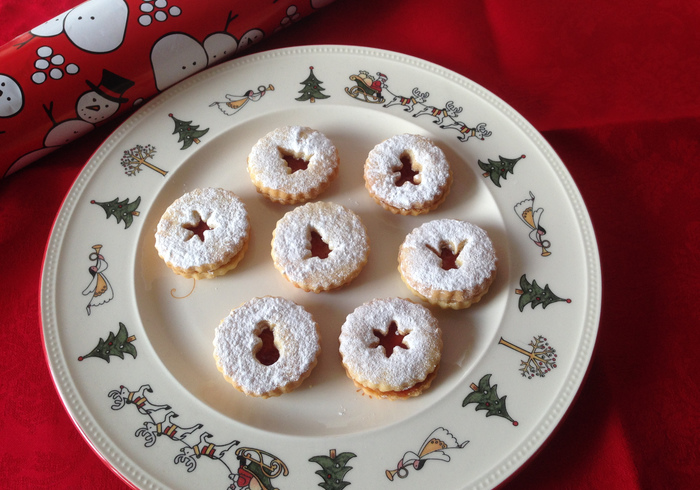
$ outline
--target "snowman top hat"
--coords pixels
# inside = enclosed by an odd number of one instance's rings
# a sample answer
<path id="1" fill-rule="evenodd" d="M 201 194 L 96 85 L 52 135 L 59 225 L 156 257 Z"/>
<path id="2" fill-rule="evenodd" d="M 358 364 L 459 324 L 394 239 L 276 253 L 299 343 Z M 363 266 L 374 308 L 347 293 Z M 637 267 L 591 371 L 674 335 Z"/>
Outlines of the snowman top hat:
<path id="1" fill-rule="evenodd" d="M 123 97 L 124 92 L 133 86 L 135 82 L 122 77 L 106 69 L 103 69 L 102 78 L 98 86 L 89 81 L 86 81 L 90 88 L 102 96 L 116 103 L 123 103 L 128 101 L 129 99 Z"/>

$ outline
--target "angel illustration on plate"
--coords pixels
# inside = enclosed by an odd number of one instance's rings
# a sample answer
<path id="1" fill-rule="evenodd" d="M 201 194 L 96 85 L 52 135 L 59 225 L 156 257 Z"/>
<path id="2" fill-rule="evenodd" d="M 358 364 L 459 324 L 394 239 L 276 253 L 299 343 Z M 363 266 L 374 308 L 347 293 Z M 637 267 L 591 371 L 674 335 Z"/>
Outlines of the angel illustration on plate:
<path id="1" fill-rule="evenodd" d="M 88 285 L 82 293 L 85 296 L 91 297 L 86 307 L 87 314 L 90 315 L 92 308 L 102 305 L 110 301 L 114 298 L 114 293 L 110 283 L 106 276 L 104 275 L 104 271 L 108 268 L 108 264 L 103 256 L 100 252 L 102 248 L 102 244 L 97 244 L 92 247 L 94 251 L 89 256 L 89 261 L 94 261 L 94 265 L 88 268 L 92 277 Z"/>
<path id="2" fill-rule="evenodd" d="M 232 116 L 241 110 L 250 102 L 257 102 L 265 95 L 267 91 L 274 91 L 274 87 L 271 83 L 266 87 L 262 85 L 257 88 L 257 91 L 249 90 L 242 95 L 225 94 L 226 101 L 213 102 L 209 107 L 216 107 L 227 116 Z"/>
<path id="3" fill-rule="evenodd" d="M 544 208 L 535 208 L 535 195 L 530 191 L 530 198 L 521 201 L 514 206 L 514 210 L 523 223 L 525 223 L 531 229 L 529 236 L 533 243 L 541 248 L 542 251 L 541 256 L 548 256 L 552 254 L 548 249 L 551 245 L 550 241 L 542 237 L 547 233 L 540 223 Z"/>
<path id="4" fill-rule="evenodd" d="M 442 427 L 438 427 L 426 438 L 418 452 L 409 451 L 405 453 L 395 469 L 391 470 L 386 470 L 385 474 L 390 481 L 393 481 L 394 477 L 406 478 L 411 467 L 417 470 L 422 469 L 426 462 L 438 460 L 445 462 L 449 462 L 452 458 L 445 452 L 453 449 L 463 449 L 469 442 L 468 440 L 460 443 L 451 432 Z"/>

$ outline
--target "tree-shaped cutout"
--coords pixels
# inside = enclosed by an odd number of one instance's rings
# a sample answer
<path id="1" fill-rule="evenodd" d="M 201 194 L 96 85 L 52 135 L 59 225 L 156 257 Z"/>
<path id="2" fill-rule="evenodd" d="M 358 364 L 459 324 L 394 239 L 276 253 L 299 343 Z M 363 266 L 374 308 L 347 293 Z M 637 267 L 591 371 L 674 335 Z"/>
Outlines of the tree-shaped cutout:
<path id="1" fill-rule="evenodd" d="M 560 298 L 551 291 L 547 283 L 544 288 L 541 288 L 534 279 L 531 283 L 527 280 L 525 273 L 520 277 L 520 288 L 515 290 L 516 294 L 520 295 L 518 302 L 519 310 L 522 312 L 527 304 L 530 304 L 532 309 L 539 305 L 544 309 L 550 304 L 557 302 L 561 302 L 572 303 L 571 299 Z"/>
<path id="2" fill-rule="evenodd" d="M 124 354 L 129 354 L 135 359 L 137 355 L 136 347 L 131 343 L 137 338 L 134 336 L 130 336 L 124 324 L 119 321 L 119 329 L 117 333 L 110 332 L 106 340 L 100 338 L 97 345 L 87 354 L 78 358 L 79 361 L 93 357 L 101 358 L 109 363 L 111 356 L 116 356 L 124 360 Z"/>
<path id="3" fill-rule="evenodd" d="M 460 264 L 457 264 L 457 259 L 459 255 L 464 247 L 466 242 L 462 242 L 456 245 L 451 242 L 442 242 L 439 249 L 436 249 L 430 245 L 425 246 L 441 259 L 441 265 L 442 269 L 447 270 L 455 269 L 459 268 Z"/>
<path id="4" fill-rule="evenodd" d="M 465 407 L 469 404 L 476 403 L 475 411 L 486 410 L 486 417 L 495 416 L 501 417 L 510 421 L 513 426 L 518 426 L 518 422 L 512 419 L 506 408 L 506 396 L 499 397 L 497 391 L 497 385 L 490 385 L 491 374 L 487 374 L 480 379 L 478 387 L 475 383 L 470 383 L 473 392 L 467 395 L 463 401 L 461 406 Z"/>
<path id="5" fill-rule="evenodd" d="M 528 344 L 531 348 L 530 352 L 507 341 L 501 337 L 499 344 L 507 347 L 525 356 L 526 360 L 521 360 L 520 366 L 521 375 L 529 379 L 536 377 L 544 378 L 546 374 L 557 367 L 557 356 L 556 351 L 549 343 L 545 337 L 540 335 L 534 337 Z"/>
<path id="6" fill-rule="evenodd" d="M 386 335 L 377 329 L 373 329 L 373 333 L 378 340 L 369 345 L 370 348 L 376 348 L 381 346 L 384 350 L 385 355 L 388 359 L 394 352 L 395 347 L 402 349 L 408 349 L 408 347 L 403 341 L 406 335 L 398 332 L 398 327 L 395 321 L 392 321 L 389 326 Z"/>
<path id="7" fill-rule="evenodd" d="M 308 101 L 313 103 L 318 99 L 323 99 L 331 97 L 322 93 L 326 89 L 321 86 L 323 82 L 319 80 L 316 77 L 313 71 L 315 67 L 311 66 L 309 68 L 310 72 L 309 76 L 301 83 L 304 87 L 298 92 L 302 95 L 294 100 L 300 101 Z"/>
<path id="8" fill-rule="evenodd" d="M 395 186 L 400 187 L 407 183 L 414 185 L 418 185 L 420 182 L 420 169 L 418 165 L 414 163 L 412 158 L 409 154 L 405 153 L 400 156 L 400 164 L 392 168 L 392 172 L 398 173 L 395 180 Z"/>
<path id="9" fill-rule="evenodd" d="M 177 119 L 171 112 L 168 116 L 173 119 L 175 126 L 174 130 L 172 134 L 178 134 L 179 138 L 178 141 L 183 143 L 181 150 L 184 150 L 190 147 L 193 143 L 198 144 L 201 142 L 200 138 L 206 134 L 209 130 L 208 128 L 199 131 L 199 125 L 193 125 L 191 121 L 185 121 Z"/>
<path id="10" fill-rule="evenodd" d="M 141 171 L 143 166 L 165 176 L 168 172 L 152 164 L 147 160 L 152 158 L 156 152 L 156 148 L 151 145 L 137 145 L 125 151 L 121 159 L 121 164 L 125 169 L 125 174 L 129 176 L 135 175 Z"/>
<path id="11" fill-rule="evenodd" d="M 513 174 L 516 163 L 525 158 L 525 155 L 515 158 L 506 158 L 499 155 L 499 161 L 488 159 L 488 164 L 478 159 L 478 165 L 484 172 L 482 177 L 490 177 L 492 182 L 498 187 L 501 187 L 500 179 L 502 178 L 506 181 L 508 173 Z"/>
<path id="12" fill-rule="evenodd" d="M 205 238 L 204 232 L 214 229 L 209 226 L 206 221 L 202 219 L 200 215 L 194 210 L 193 214 L 195 218 L 196 222 L 183 224 L 182 227 L 192 232 L 192 234 L 184 241 L 188 241 L 196 236 L 200 241 L 204 242 Z"/>
<path id="13" fill-rule="evenodd" d="M 122 201 L 117 198 L 108 202 L 98 202 L 94 200 L 89 201 L 92 204 L 96 204 L 102 207 L 106 214 L 107 220 L 112 216 L 116 217 L 117 224 L 124 220 L 125 229 L 130 227 L 134 217 L 141 214 L 136 210 L 140 203 L 140 196 L 137 199 L 130 203 L 128 198 Z"/>
<path id="14" fill-rule="evenodd" d="M 312 257 L 316 257 L 320 259 L 326 259 L 330 254 L 332 250 L 328 244 L 328 243 L 324 241 L 320 233 L 315 229 L 311 228 L 309 238 L 311 254 Z"/>
<path id="15" fill-rule="evenodd" d="M 336 449 L 331 449 L 328 456 L 321 455 L 310 458 L 309 461 L 316 463 L 322 467 L 314 473 L 319 475 L 323 481 L 317 485 L 326 490 L 341 490 L 351 483 L 344 480 L 345 476 L 353 468 L 347 465 L 348 461 L 357 455 L 350 452 L 344 452 L 336 455 Z"/>

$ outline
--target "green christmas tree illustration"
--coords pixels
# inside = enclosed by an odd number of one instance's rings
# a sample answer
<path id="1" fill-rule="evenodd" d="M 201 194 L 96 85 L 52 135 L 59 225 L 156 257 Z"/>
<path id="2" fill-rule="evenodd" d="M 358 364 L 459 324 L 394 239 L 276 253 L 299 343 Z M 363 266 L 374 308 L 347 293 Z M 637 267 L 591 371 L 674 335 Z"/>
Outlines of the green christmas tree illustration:
<path id="1" fill-rule="evenodd" d="M 465 407 L 469 404 L 476 403 L 475 411 L 483 410 L 487 410 L 486 417 L 495 415 L 509 420 L 513 426 L 518 426 L 518 422 L 512 419 L 506 408 L 506 396 L 499 397 L 497 393 L 497 385 L 490 385 L 491 374 L 487 374 L 480 379 L 478 387 L 474 382 L 470 386 L 474 392 L 467 395 L 463 401 L 461 406 Z"/>
<path id="2" fill-rule="evenodd" d="M 124 360 L 124 353 L 129 354 L 135 359 L 137 355 L 136 347 L 131 343 L 137 338 L 134 336 L 130 336 L 124 324 L 119 321 L 119 329 L 117 333 L 110 332 L 106 340 L 100 338 L 96 347 L 89 353 L 78 358 L 79 362 L 91 357 L 98 357 L 110 363 L 110 356 L 117 356 Z"/>
<path id="3" fill-rule="evenodd" d="M 345 476 L 353 467 L 347 466 L 347 462 L 357 455 L 350 452 L 344 452 L 336 455 L 336 449 L 329 450 L 329 456 L 314 456 L 308 460 L 319 464 L 322 468 L 314 472 L 324 480 L 317 485 L 326 490 L 340 490 L 351 484 L 344 480 Z"/>
<path id="4" fill-rule="evenodd" d="M 168 115 L 174 120 L 175 126 L 174 130 L 172 134 L 178 134 L 179 138 L 178 142 L 184 143 L 180 150 L 184 150 L 190 147 L 193 143 L 198 144 L 201 142 L 199 138 L 206 134 L 209 130 L 209 128 L 203 130 L 199 130 L 199 125 L 193 125 L 191 121 L 185 121 L 175 118 L 172 113 Z"/>
<path id="5" fill-rule="evenodd" d="M 326 89 L 321 86 L 322 82 L 317 79 L 313 71 L 314 67 L 310 66 L 310 73 L 306 80 L 300 83 L 305 86 L 299 91 L 302 95 L 294 100 L 301 101 L 309 101 L 313 104 L 318 99 L 323 99 L 331 97 L 322 93 Z"/>
<path id="6" fill-rule="evenodd" d="M 488 159 L 488 163 L 485 163 L 480 160 L 478 162 L 479 167 L 484 171 L 483 176 L 486 177 L 490 177 L 492 181 L 497 187 L 501 187 L 500 180 L 502 177 L 506 181 L 508 173 L 514 174 L 514 165 L 526 156 L 524 154 L 517 158 L 506 158 L 499 155 L 499 161 Z"/>
<path id="7" fill-rule="evenodd" d="M 96 204 L 102 207 L 106 213 L 107 220 L 111 215 L 116 218 L 117 223 L 120 223 L 123 219 L 126 229 L 132 224 L 134 216 L 139 216 L 137 209 L 140 203 L 140 196 L 137 199 L 130 203 L 128 198 L 122 201 L 117 198 L 108 202 L 98 202 L 94 200 L 90 200 L 91 204 Z"/>
<path id="8" fill-rule="evenodd" d="M 535 279 L 531 283 L 527 281 L 526 274 L 523 274 L 520 279 L 520 288 L 515 291 L 520 297 L 518 302 L 518 306 L 521 312 L 522 312 L 527 304 L 530 304 L 532 309 L 541 304 L 544 310 L 551 303 L 564 301 L 567 303 L 571 303 L 572 299 L 564 299 L 559 297 L 553 293 L 547 284 L 545 285 L 544 289 L 537 284 Z"/>

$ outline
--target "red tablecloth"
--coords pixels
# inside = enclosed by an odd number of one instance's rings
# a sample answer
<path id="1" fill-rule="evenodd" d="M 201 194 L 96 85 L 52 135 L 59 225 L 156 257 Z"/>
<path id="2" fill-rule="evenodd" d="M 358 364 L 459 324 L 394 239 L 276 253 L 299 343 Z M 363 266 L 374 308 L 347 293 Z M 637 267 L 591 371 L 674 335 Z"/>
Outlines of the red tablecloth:
<path id="1" fill-rule="evenodd" d="M 544 0 L 539 2 L 446 0 L 427 4 L 417 0 L 340 0 L 259 44 L 250 52 L 303 44 L 355 44 L 398 51 L 434 62 L 466 76 L 502 97 L 540 130 L 566 163 L 584 198 L 593 221 L 600 250 L 603 275 L 603 307 L 596 355 L 588 378 L 569 414 L 545 447 L 505 487 L 510 488 L 692 488 L 700 474 L 700 388 L 698 382 L 700 323 L 700 167 L 700 3 L 686 0 L 567 2 Z M 44 248 L 61 202 L 88 158 L 117 125 L 111 122 L 0 182 L 0 254 L 5 284 L 0 299 L 3 338 L 0 357 L 2 404 L 0 411 L 0 483 L 3 488 L 124 488 L 124 483 L 92 452 L 64 410 L 46 366 L 40 329 L 39 286 Z M 79 0 L 4 0 L 0 5 L 0 44 L 77 4 Z"/>

